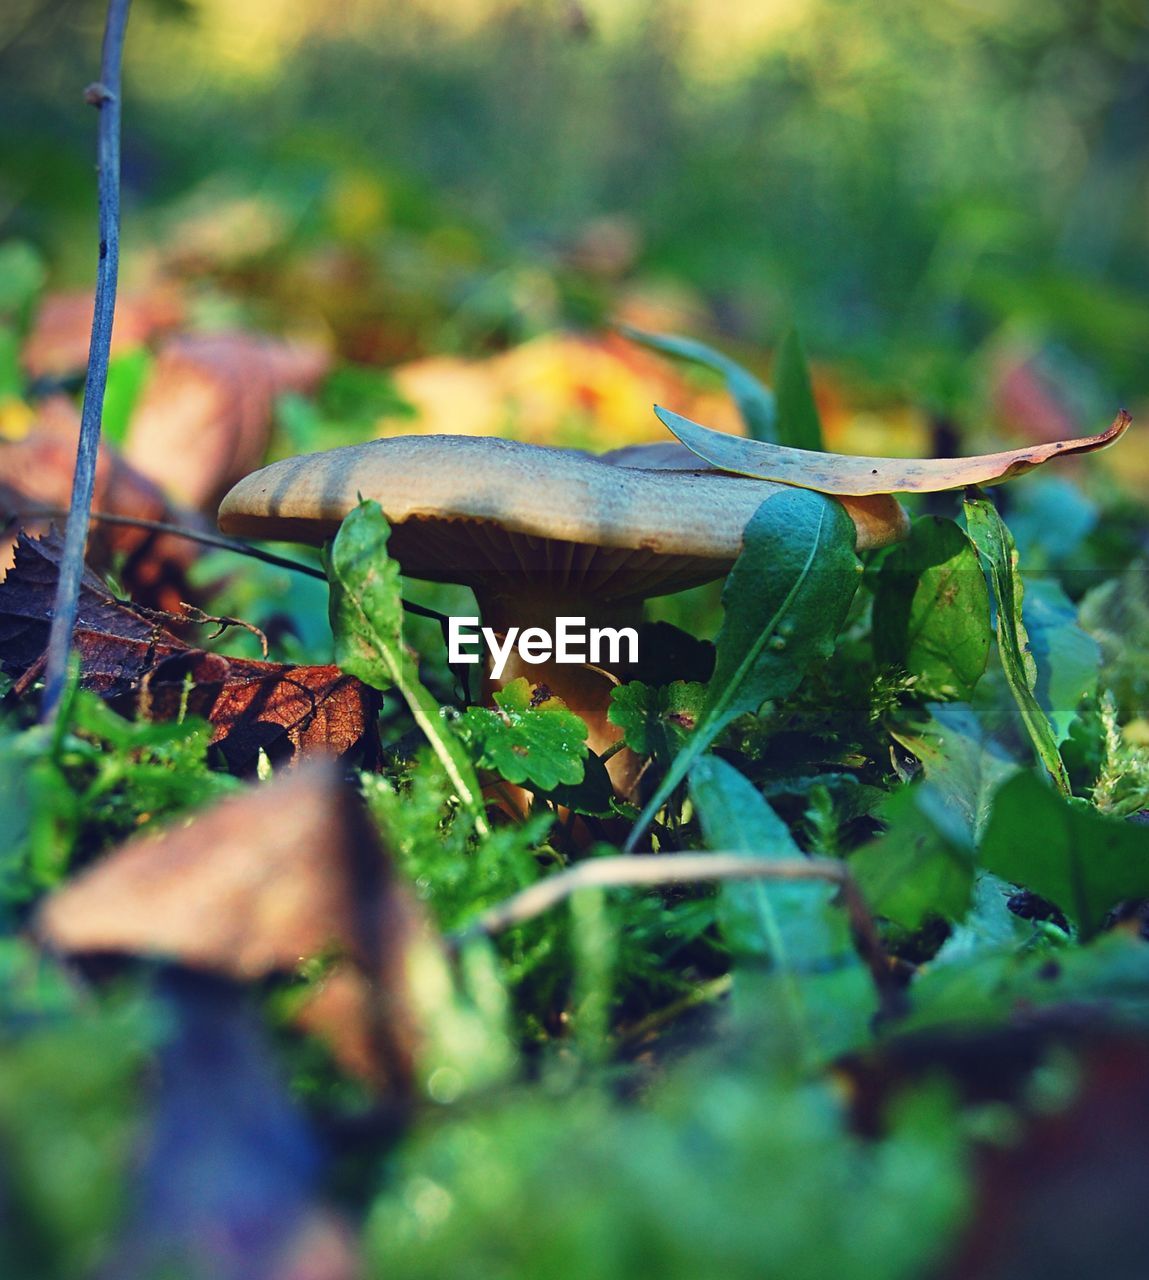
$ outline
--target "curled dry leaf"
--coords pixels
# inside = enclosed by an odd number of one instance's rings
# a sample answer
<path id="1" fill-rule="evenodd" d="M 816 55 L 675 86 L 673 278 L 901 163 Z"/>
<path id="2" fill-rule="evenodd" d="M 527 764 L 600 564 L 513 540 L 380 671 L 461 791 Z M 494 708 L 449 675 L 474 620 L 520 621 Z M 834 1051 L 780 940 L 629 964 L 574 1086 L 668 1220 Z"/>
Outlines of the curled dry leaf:
<path id="1" fill-rule="evenodd" d="M 335 666 L 296 666 L 229 657 L 194 648 L 167 629 L 163 623 L 183 621 L 176 616 L 151 614 L 116 599 L 90 570 L 84 574 L 73 644 L 81 663 L 81 686 L 99 693 L 125 714 L 141 714 L 153 719 L 172 719 L 185 710 L 211 722 L 213 744 L 218 745 L 231 772 L 243 774 L 255 769 L 262 749 L 275 761 L 310 753 L 342 754 L 359 749 L 371 764 L 378 749 L 375 725 L 379 694 Z M 18 693 L 37 677 L 46 645 L 62 546 L 57 534 L 40 540 L 20 537 L 15 566 L 0 585 L 0 652 L 5 672 L 18 678 Z"/>
<path id="2" fill-rule="evenodd" d="M 260 464 L 268 444 L 276 398 L 287 392 L 307 393 L 313 390 L 330 366 L 327 352 L 310 343 L 281 341 L 246 333 L 187 335 L 172 339 L 161 349 L 130 424 L 124 454 L 135 467 L 175 498 L 195 508 L 214 511 L 217 501 L 234 483 Z"/>
<path id="3" fill-rule="evenodd" d="M 1132 422 L 1131 416 L 1121 409 L 1110 428 L 1094 436 L 1036 444 L 998 453 L 954 459 L 907 459 L 853 456 L 795 449 L 714 431 L 657 405 L 657 416 L 690 451 L 714 467 L 734 474 L 784 483 L 829 494 L 857 496 L 911 492 L 934 492 L 976 485 L 995 485 L 1043 464 L 1054 457 L 1091 452 L 1117 442 Z"/>
<path id="4" fill-rule="evenodd" d="M 0 518 L 6 526 L 34 530 L 46 527 L 46 519 L 36 519 L 36 512 L 64 512 L 69 505 L 79 429 L 79 414 L 69 398 L 54 395 L 40 403 L 30 432 L 18 440 L 0 439 Z M 142 528 L 95 521 L 92 526 L 88 546 L 88 561 L 98 567 L 109 567 L 115 560 L 120 578 L 136 600 L 151 607 L 173 610 L 180 601 L 196 598 L 186 573 L 200 552 L 195 541 Z M 142 475 L 113 448 L 103 443 L 98 453 L 92 511 L 195 528 L 199 518 L 173 506 L 156 484 Z M 0 569 L 11 563 L 14 539 L 9 537 L 0 548 Z"/>
<path id="5" fill-rule="evenodd" d="M 417 904 L 396 877 L 359 800 L 332 762 L 322 760 L 250 789 L 160 833 L 128 841 L 47 899 L 35 925 L 40 938 L 54 949 L 72 955 L 124 955 L 156 957 L 242 983 L 294 972 L 307 960 L 322 959 L 329 966 L 300 1012 L 300 1021 L 329 1044 L 338 1061 L 382 1090 L 403 1095 L 409 1088 L 419 1043 L 420 1020 L 411 988 L 413 958 L 435 942 Z"/>

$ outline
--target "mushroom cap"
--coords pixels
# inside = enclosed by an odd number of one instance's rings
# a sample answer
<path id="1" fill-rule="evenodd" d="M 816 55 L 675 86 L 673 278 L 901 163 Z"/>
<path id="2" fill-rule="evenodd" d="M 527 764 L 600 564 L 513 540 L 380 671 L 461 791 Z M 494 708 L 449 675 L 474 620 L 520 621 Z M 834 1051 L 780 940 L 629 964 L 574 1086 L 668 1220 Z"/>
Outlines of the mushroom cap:
<path id="1" fill-rule="evenodd" d="M 409 577 L 468 584 L 480 592 L 514 593 L 528 577 L 535 589 L 587 592 L 603 603 L 620 603 L 671 592 L 724 576 L 740 552 L 744 526 L 762 502 L 787 491 L 789 486 L 729 475 L 693 462 L 687 467 L 663 445 L 638 446 L 602 456 L 496 438 L 438 435 L 395 437 L 283 460 L 245 477 L 225 496 L 218 515 L 221 530 L 239 536 L 320 544 L 331 538 L 360 498 L 378 500 L 392 528 L 389 550 Z M 906 514 L 892 497 L 880 496 L 840 500 L 856 521 L 858 550 L 886 545 L 905 535 Z"/>

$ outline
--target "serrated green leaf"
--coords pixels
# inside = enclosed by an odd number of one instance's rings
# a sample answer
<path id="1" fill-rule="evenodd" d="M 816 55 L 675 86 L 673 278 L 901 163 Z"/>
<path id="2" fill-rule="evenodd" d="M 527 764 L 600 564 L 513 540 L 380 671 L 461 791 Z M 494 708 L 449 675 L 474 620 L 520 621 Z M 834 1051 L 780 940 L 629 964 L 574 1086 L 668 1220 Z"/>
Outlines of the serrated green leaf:
<path id="1" fill-rule="evenodd" d="M 992 634 L 988 591 L 975 546 L 959 526 L 949 519 L 927 515 L 914 522 L 907 541 L 892 550 L 883 561 L 877 579 L 873 612 L 874 653 L 879 662 L 898 665 L 918 678 L 917 688 L 928 697 L 967 699 L 987 667 Z"/>
<path id="2" fill-rule="evenodd" d="M 396 688 L 442 764 L 461 804 L 467 809 L 479 834 L 489 833 L 477 776 L 463 745 L 444 720 L 442 710 L 419 681 L 416 670 L 404 647 L 402 629 L 403 616 L 399 568 L 386 552 L 391 529 L 377 501 L 363 501 L 344 520 L 329 551 L 328 568 L 331 589 L 329 611 L 339 667 L 377 689 Z"/>
<path id="3" fill-rule="evenodd" d="M 906 928 L 915 930 L 932 914 L 954 922 L 963 918 L 969 906 L 975 869 L 971 849 L 962 841 L 961 832 L 950 820 L 940 795 L 928 782 L 906 787 L 893 794 L 880 813 L 889 826 L 883 835 L 851 856 L 848 863 L 873 911 Z"/>
<path id="4" fill-rule="evenodd" d="M 755 440 L 774 441 L 778 438 L 777 431 L 778 414 L 775 396 L 761 381 L 731 358 L 694 339 L 671 335 L 657 335 L 622 325 L 621 332 L 627 337 L 663 354 L 695 363 L 711 369 L 723 376 L 728 391 L 736 403 L 750 437 Z"/>
<path id="5" fill-rule="evenodd" d="M 584 722 L 557 697 L 550 697 L 539 703 L 533 702 L 530 681 L 521 676 L 493 695 L 496 708 L 469 707 L 460 719 L 458 728 L 474 749 L 477 767 L 495 769 L 506 780 L 515 784 L 529 783 L 545 793 L 560 785 L 573 786 L 583 781 L 587 728 Z"/>
<path id="6" fill-rule="evenodd" d="M 724 621 L 716 642 L 716 664 L 694 733 L 676 757 L 631 833 L 625 848 L 630 849 L 696 760 L 731 721 L 793 691 L 812 662 L 829 657 L 857 587 L 861 568 L 854 552 L 855 531 L 851 518 L 837 501 L 809 490 L 789 489 L 763 502 L 746 526 L 741 553 L 727 579 L 723 592 Z"/>
<path id="7" fill-rule="evenodd" d="M 815 451 L 823 451 L 824 447 L 821 419 L 816 403 L 803 344 L 796 329 L 791 328 L 785 335 L 778 349 L 773 370 L 773 381 L 777 404 L 777 440 L 781 445 Z"/>
<path id="8" fill-rule="evenodd" d="M 1100 929 L 1108 911 L 1122 901 L 1149 897 L 1149 828 L 1103 815 L 1084 802 L 1064 800 L 1028 772 L 1011 779 L 998 791 L 980 853 L 983 867 L 1057 905 L 1085 939 Z"/>
<path id="9" fill-rule="evenodd" d="M 1017 552 L 1009 531 L 989 499 L 965 497 L 964 508 L 967 529 L 989 572 L 997 612 L 996 627 L 999 651 L 1005 675 L 1022 720 L 1038 758 L 1062 794 L 1068 796 L 1071 791 L 1068 775 L 1060 755 L 1053 726 L 1035 695 L 1038 673 L 1023 618 L 1024 588 L 1017 564 Z"/>
<path id="10" fill-rule="evenodd" d="M 696 727 L 706 695 L 706 685 L 699 682 L 675 681 L 666 686 L 654 687 L 637 680 L 613 688 L 608 718 L 611 723 L 622 729 L 627 747 L 638 755 L 651 756 L 664 763 L 668 762 L 682 747 Z"/>

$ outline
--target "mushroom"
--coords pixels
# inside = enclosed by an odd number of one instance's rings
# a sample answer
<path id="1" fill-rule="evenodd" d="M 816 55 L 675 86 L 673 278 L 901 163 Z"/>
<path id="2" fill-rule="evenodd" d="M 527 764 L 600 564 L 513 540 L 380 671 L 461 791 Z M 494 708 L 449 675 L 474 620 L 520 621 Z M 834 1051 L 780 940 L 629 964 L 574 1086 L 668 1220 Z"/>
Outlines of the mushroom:
<path id="1" fill-rule="evenodd" d="M 512 627 L 541 627 L 552 634 L 558 616 L 585 618 L 588 627 L 638 626 L 643 601 L 725 576 L 740 552 L 744 526 L 762 502 L 786 490 L 783 485 L 718 473 L 677 444 L 634 446 L 603 456 L 494 438 L 437 435 L 398 437 L 282 460 L 243 479 L 226 495 L 219 511 L 219 526 L 230 535 L 321 544 L 332 537 L 361 497 L 378 500 L 392 528 L 389 550 L 406 576 L 472 587 L 485 625 L 500 634 Z M 605 667 L 526 661 L 515 652 L 496 681 L 488 671 L 484 696 L 522 675 L 559 697 L 588 724 L 588 747 L 600 754 L 617 744 L 622 734 L 607 718 L 615 675 Z M 905 535 L 907 516 L 893 497 L 838 498 L 856 522 L 858 550 L 886 545 Z M 607 767 L 620 795 L 631 792 L 640 762 L 625 748 L 612 756 Z"/>

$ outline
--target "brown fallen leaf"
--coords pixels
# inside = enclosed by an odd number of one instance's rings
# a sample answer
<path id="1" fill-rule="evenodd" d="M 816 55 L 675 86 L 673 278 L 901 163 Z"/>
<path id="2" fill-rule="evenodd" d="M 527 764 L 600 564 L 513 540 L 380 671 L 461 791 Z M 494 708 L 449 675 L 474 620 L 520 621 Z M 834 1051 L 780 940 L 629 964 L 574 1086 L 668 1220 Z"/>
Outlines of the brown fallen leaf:
<path id="1" fill-rule="evenodd" d="M 1122 409 L 1110 427 L 1096 436 L 1042 443 L 999 453 L 955 459 L 902 459 L 843 455 L 796 449 L 714 431 L 657 405 L 657 416 L 690 451 L 714 467 L 738 475 L 784 483 L 829 494 L 857 496 L 911 492 L 933 492 L 975 485 L 995 485 L 1043 464 L 1054 457 L 1091 452 L 1117 442 L 1132 422 L 1130 415 Z"/>
<path id="2" fill-rule="evenodd" d="M 18 535 L 13 565 L 0 583 L 0 660 L 6 673 L 18 678 L 37 662 L 46 646 L 63 548 L 62 537 L 54 530 L 40 538 Z M 169 651 L 189 647 L 157 623 L 116 599 L 91 569 L 85 566 L 78 605 L 77 628 L 132 643 L 167 645 Z"/>
<path id="3" fill-rule="evenodd" d="M 48 517 L 37 518 L 37 513 L 66 511 L 70 499 L 79 427 L 79 413 L 68 397 L 52 396 L 39 403 L 32 429 L 20 440 L 0 440 L 0 522 L 32 533 L 47 528 Z M 150 607 L 173 610 L 181 600 L 194 600 L 197 596 L 186 575 L 201 551 L 193 540 L 143 528 L 97 521 L 92 524 L 87 551 L 89 563 L 107 569 L 115 563 L 121 580 L 135 599 Z M 157 485 L 132 468 L 114 448 L 102 443 L 97 459 L 93 512 L 178 525 L 195 531 L 203 522 L 199 517 L 171 505 Z M 0 569 L 11 563 L 15 537 L 8 537 L 0 547 Z"/>
<path id="4" fill-rule="evenodd" d="M 127 955 L 160 958 L 243 983 L 295 972 L 308 960 L 321 960 L 329 967 L 301 1012 L 301 1022 L 325 1040 L 340 1063 L 392 1096 L 408 1093 L 420 1044 L 421 1016 L 412 988 L 411 965 L 438 945 L 417 903 L 397 878 L 358 797 L 333 762 L 319 761 L 246 790 L 159 834 L 135 838 L 112 852 L 47 899 L 36 920 L 36 933 L 50 948 L 72 955 Z"/>
<path id="5" fill-rule="evenodd" d="M 61 377 L 84 371 L 87 364 L 95 297 L 89 290 L 47 294 L 40 303 L 34 323 L 21 352 L 21 363 L 32 378 Z M 117 300 L 112 337 L 112 355 L 146 345 L 163 333 L 173 329 L 183 320 L 184 306 L 178 290 L 174 285 L 159 283 L 143 292 L 122 294 Z"/>
<path id="6" fill-rule="evenodd" d="M 244 774 L 256 769 L 261 750 L 275 763 L 313 753 L 343 755 L 360 749 L 364 766 L 373 767 L 377 757 L 375 721 L 378 708 L 378 693 L 335 666 L 295 666 L 227 657 L 194 649 L 162 656 L 140 680 L 132 695 L 136 708 L 158 718 L 172 718 L 182 705 L 211 722 L 213 745 L 218 745 L 231 773 Z M 76 645 L 84 663 L 86 645 L 80 636 Z"/>
<path id="7" fill-rule="evenodd" d="M 124 451 L 127 459 L 166 493 L 189 506 L 214 512 L 219 499 L 233 484 L 261 463 L 270 437 L 276 398 L 287 392 L 307 393 L 314 389 L 329 367 L 329 355 L 321 348 L 309 343 L 283 341 L 247 333 L 225 333 L 208 335 L 183 335 L 163 345 L 129 425 Z"/>
<path id="8" fill-rule="evenodd" d="M 295 666 L 225 656 L 193 647 L 167 629 L 164 623 L 183 619 L 149 612 L 117 599 L 89 569 L 82 579 L 78 619 L 72 640 L 81 665 L 81 685 L 110 700 L 122 713 L 154 719 L 172 719 L 185 710 L 210 721 L 213 745 L 218 745 L 230 771 L 241 775 L 256 768 L 261 749 L 275 762 L 315 752 L 341 755 L 359 749 L 369 767 L 376 762 L 378 693 L 334 666 Z M 16 691 L 21 694 L 38 675 L 47 639 L 62 546 L 58 534 L 35 540 L 21 535 L 15 565 L 0 584 L 0 666 L 17 680 Z"/>

